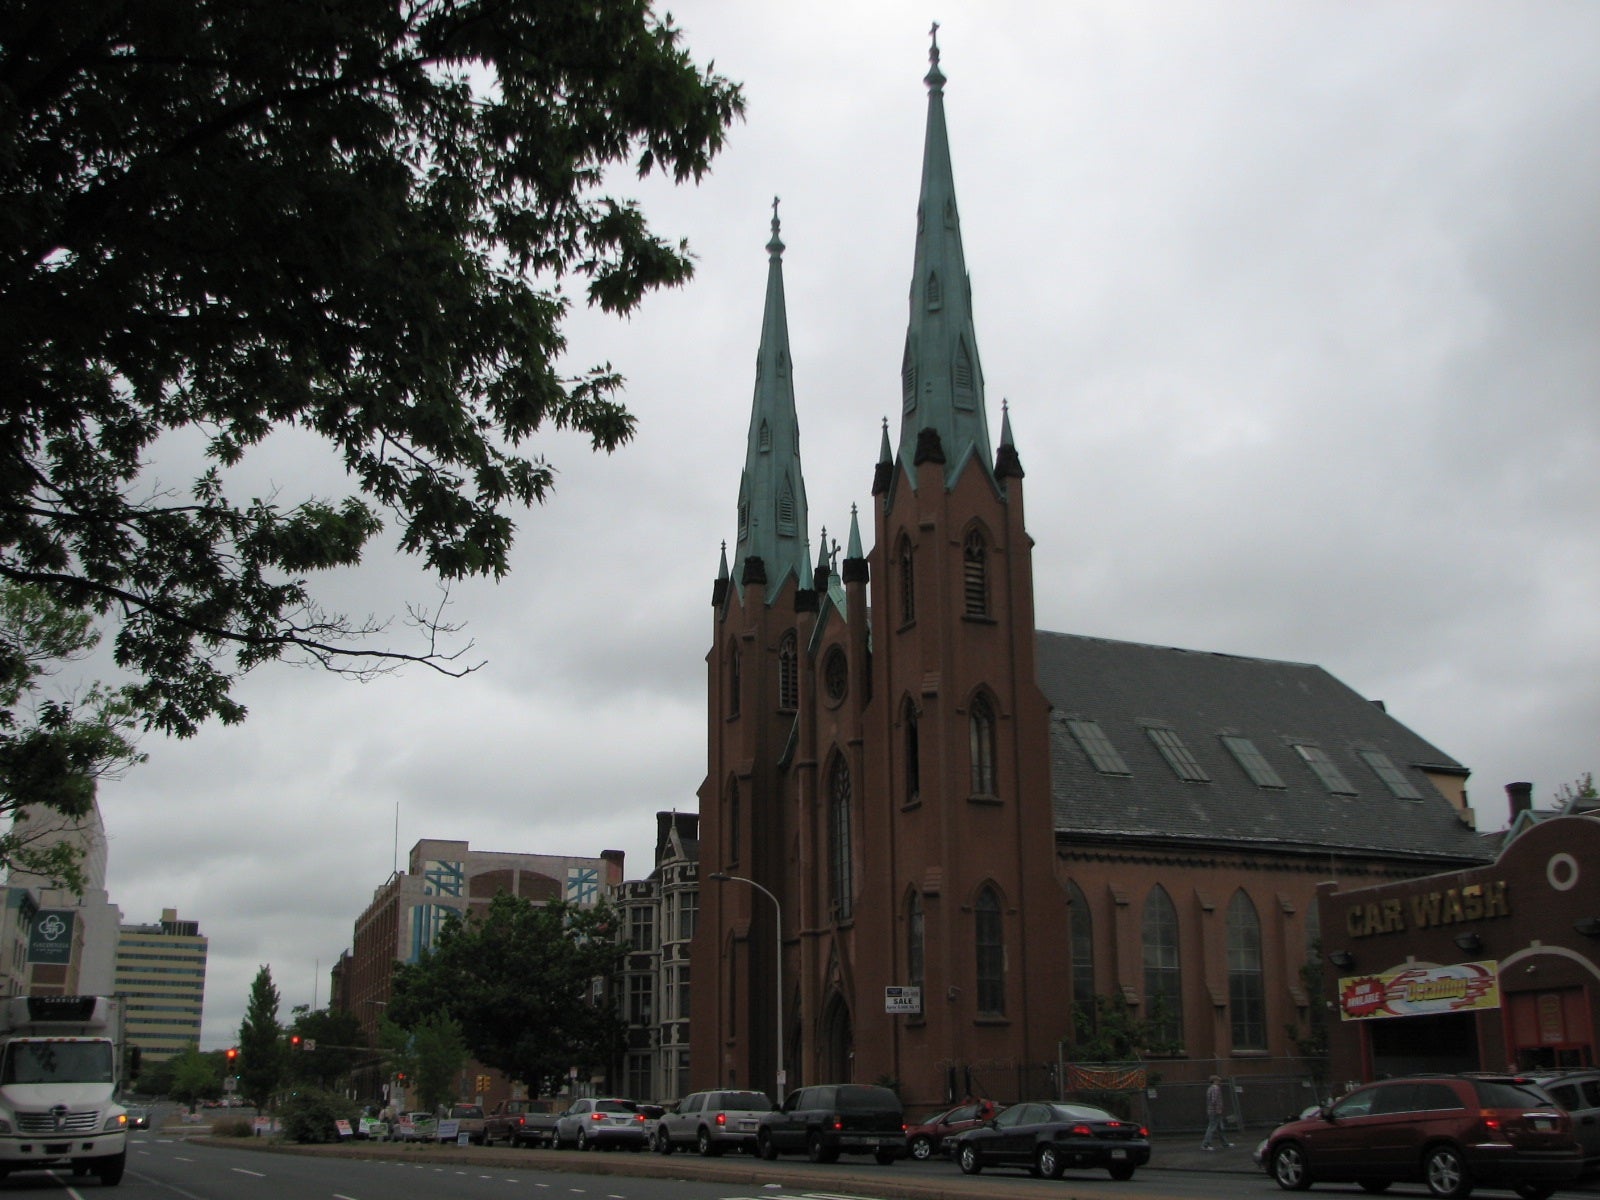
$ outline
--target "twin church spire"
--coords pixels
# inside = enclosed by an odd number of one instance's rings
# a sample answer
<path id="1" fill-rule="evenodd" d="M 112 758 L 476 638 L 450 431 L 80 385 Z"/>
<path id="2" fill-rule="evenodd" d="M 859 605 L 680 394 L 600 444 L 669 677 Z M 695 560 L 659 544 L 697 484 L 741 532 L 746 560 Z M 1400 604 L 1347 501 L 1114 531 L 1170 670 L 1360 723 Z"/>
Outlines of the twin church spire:
<path id="1" fill-rule="evenodd" d="M 930 68 L 925 79 L 929 94 L 908 326 L 901 372 L 901 422 L 895 459 L 915 486 L 914 464 L 933 459 L 944 463 L 947 487 L 974 459 L 981 470 L 994 475 L 969 285 L 960 231 L 943 102 L 945 77 L 940 68 L 936 23 L 931 33 Z M 761 583 L 767 603 L 775 599 L 792 573 L 802 588 L 811 587 L 805 491 L 801 465 L 782 272 L 783 245 L 775 198 L 769 252 L 769 271 L 745 466 L 741 478 L 733 581 L 740 587 Z M 1008 469 L 1017 458 L 1006 427 L 1000 475 L 1022 474 Z M 879 479 L 888 474 L 890 446 L 886 425 Z"/>

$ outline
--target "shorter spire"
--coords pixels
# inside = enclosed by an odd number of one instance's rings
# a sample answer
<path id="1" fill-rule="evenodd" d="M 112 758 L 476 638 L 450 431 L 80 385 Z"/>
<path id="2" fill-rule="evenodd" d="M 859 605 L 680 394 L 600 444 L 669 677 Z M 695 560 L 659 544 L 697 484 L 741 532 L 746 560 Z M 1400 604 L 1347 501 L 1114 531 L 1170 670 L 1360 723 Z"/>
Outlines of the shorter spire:
<path id="1" fill-rule="evenodd" d="M 883 494 L 889 490 L 892 479 L 893 467 L 893 453 L 888 432 L 888 418 L 884 417 L 879 459 L 875 468 L 871 494 L 875 496 Z"/>
<path id="2" fill-rule="evenodd" d="M 930 69 L 924 80 L 931 90 L 936 91 L 941 90 L 946 79 L 939 67 L 940 52 L 937 41 L 937 34 L 940 24 L 936 21 L 931 24 L 930 37 L 931 44 L 929 53 Z"/>
<path id="3" fill-rule="evenodd" d="M 772 235 L 765 248 L 769 251 L 769 255 L 775 260 L 781 258 L 785 246 L 780 237 L 780 230 L 781 224 L 778 212 L 780 197 L 775 196 L 772 204 L 773 214 L 771 222 Z"/>
<path id="4" fill-rule="evenodd" d="M 1021 479 L 1025 475 L 1014 442 L 1009 417 L 1009 401 L 1002 399 L 1002 426 L 999 447 L 996 454 L 995 473 L 997 479 L 1014 478 Z"/>
<path id="5" fill-rule="evenodd" d="M 869 580 L 869 568 L 862 548 L 857 507 L 852 503 L 850 529 L 845 560 L 843 566 L 842 579 L 845 584 L 866 584 Z"/>
<path id="6" fill-rule="evenodd" d="M 857 506 L 852 502 L 851 509 L 851 519 L 847 553 L 847 559 L 861 559 L 865 557 L 862 547 L 859 526 Z"/>

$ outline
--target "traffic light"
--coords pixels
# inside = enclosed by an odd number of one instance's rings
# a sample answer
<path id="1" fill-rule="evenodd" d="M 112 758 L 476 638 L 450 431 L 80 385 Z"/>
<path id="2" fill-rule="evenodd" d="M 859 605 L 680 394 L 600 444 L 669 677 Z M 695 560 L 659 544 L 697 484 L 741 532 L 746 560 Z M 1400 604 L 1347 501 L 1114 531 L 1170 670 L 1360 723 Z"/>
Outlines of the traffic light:
<path id="1" fill-rule="evenodd" d="M 291 1036 L 290 1041 L 291 1048 L 297 1050 L 301 1047 L 302 1041 L 300 1035 L 296 1034 Z"/>
<path id="2" fill-rule="evenodd" d="M 227 1065 L 231 1068 L 236 1065 L 238 1058 L 239 1052 L 236 1047 L 231 1047 L 226 1050 L 226 1055 Z"/>

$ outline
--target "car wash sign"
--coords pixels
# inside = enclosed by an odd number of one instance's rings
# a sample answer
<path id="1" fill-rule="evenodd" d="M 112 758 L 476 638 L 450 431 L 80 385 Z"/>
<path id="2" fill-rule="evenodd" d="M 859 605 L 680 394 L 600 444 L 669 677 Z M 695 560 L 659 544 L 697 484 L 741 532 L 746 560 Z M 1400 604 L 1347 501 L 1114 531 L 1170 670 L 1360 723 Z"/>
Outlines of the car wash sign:
<path id="1" fill-rule="evenodd" d="M 1338 990 L 1341 1018 L 1348 1021 L 1412 1016 L 1499 1008 L 1501 1003 L 1497 977 L 1498 962 L 1486 961 L 1427 967 L 1414 967 L 1391 973 L 1340 978 Z"/>
<path id="2" fill-rule="evenodd" d="M 76 914 L 69 910 L 39 910 L 35 915 L 30 931 L 28 961 L 33 964 L 69 964 L 72 959 L 73 933 Z"/>

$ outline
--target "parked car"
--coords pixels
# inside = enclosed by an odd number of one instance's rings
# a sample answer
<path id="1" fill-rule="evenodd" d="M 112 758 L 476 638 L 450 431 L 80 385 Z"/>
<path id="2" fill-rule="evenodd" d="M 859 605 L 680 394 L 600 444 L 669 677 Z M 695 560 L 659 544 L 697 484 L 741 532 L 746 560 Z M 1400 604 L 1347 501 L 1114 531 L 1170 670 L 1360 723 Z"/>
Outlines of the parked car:
<path id="1" fill-rule="evenodd" d="M 490 1145 L 496 1142 L 509 1142 L 513 1147 L 554 1145 L 558 1114 L 548 1111 L 549 1101 L 522 1099 L 500 1101 L 485 1118 L 484 1145 Z"/>
<path id="2" fill-rule="evenodd" d="M 1554 1072 L 1535 1072 L 1528 1077 L 1566 1111 L 1571 1120 L 1574 1134 L 1582 1149 L 1584 1160 L 1583 1172 L 1585 1176 L 1600 1173 L 1600 1068 Z"/>
<path id="3" fill-rule="evenodd" d="M 619 1098 L 583 1098 L 574 1101 L 557 1119 L 554 1130 L 555 1148 L 562 1149 L 572 1146 L 580 1151 L 620 1146 L 637 1151 L 647 1144 L 649 1133 L 648 1118 L 633 1101 Z"/>
<path id="4" fill-rule="evenodd" d="M 931 1116 L 924 1122 L 907 1126 L 906 1137 L 909 1157 L 921 1161 L 949 1152 L 948 1140 L 956 1134 L 992 1118 L 1005 1107 L 988 1100 L 977 1100 L 962 1104 Z"/>
<path id="5" fill-rule="evenodd" d="M 1265 1170 L 1269 1169 L 1266 1153 L 1271 1137 L 1270 1133 L 1265 1137 L 1261 1138 L 1252 1151 L 1252 1160 Z M 1297 1114 L 1284 1117 L 1280 1124 L 1285 1124 L 1298 1120 L 1302 1120 L 1317 1116 L 1324 1104 L 1312 1104 L 1304 1108 Z"/>
<path id="6" fill-rule="evenodd" d="M 1398 1181 L 1423 1182 L 1434 1197 L 1466 1197 L 1476 1185 L 1509 1187 L 1526 1200 L 1542 1200 L 1581 1172 L 1582 1153 L 1572 1133 L 1570 1118 L 1536 1085 L 1517 1075 L 1421 1075 L 1382 1081 L 1356 1089 L 1312 1117 L 1282 1125 L 1270 1136 L 1265 1157 L 1272 1177 L 1286 1190 L 1302 1190 L 1317 1182 L 1357 1182 L 1365 1191 L 1378 1192 Z"/>
<path id="7" fill-rule="evenodd" d="M 776 1107 L 763 1091 L 716 1090 L 689 1094 L 674 1107 L 659 1114 L 652 1136 L 652 1146 L 661 1154 L 671 1154 L 674 1149 L 693 1147 L 703 1156 L 718 1156 L 728 1149 L 754 1151 L 760 1119 Z"/>
<path id="8" fill-rule="evenodd" d="M 476 1104 L 457 1104 L 452 1106 L 446 1119 L 456 1122 L 457 1135 L 466 1134 L 471 1144 L 483 1145 L 485 1137 L 485 1115 L 481 1106 Z"/>
<path id="9" fill-rule="evenodd" d="M 843 1153 L 872 1153 L 880 1164 L 889 1164 L 906 1154 L 904 1108 L 893 1090 L 876 1085 L 832 1084 L 803 1087 L 789 1094 L 781 1108 L 762 1116 L 757 1132 L 757 1150 L 768 1161 L 785 1152 L 805 1152 L 812 1162 L 834 1162 Z"/>
<path id="10" fill-rule="evenodd" d="M 1137 1167 L 1149 1161 L 1151 1151 L 1147 1127 L 1122 1120 L 1103 1110 L 1089 1105 L 1048 1101 L 1033 1101 L 1014 1104 L 987 1122 L 955 1135 L 949 1148 L 964 1174 L 978 1174 L 986 1166 L 1016 1166 L 1048 1179 L 1059 1179 L 1067 1168 L 1104 1168 L 1114 1180 L 1131 1180 Z"/>

